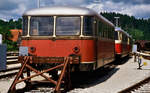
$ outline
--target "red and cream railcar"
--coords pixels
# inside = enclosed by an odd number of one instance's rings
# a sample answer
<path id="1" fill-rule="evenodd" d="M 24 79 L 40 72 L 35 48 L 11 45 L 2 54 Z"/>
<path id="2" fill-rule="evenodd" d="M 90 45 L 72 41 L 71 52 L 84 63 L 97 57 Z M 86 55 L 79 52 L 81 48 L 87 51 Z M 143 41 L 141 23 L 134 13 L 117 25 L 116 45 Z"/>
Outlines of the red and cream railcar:
<path id="1" fill-rule="evenodd" d="M 74 70 L 85 71 L 93 70 L 105 65 L 106 64 L 112 62 L 115 58 L 115 53 L 114 48 L 115 50 L 114 29 L 114 25 L 106 19 L 92 10 L 91 10 L 87 8 L 75 7 L 71 7 L 61 6 L 63 7 L 58 7 L 40 8 L 31 10 L 24 13 L 23 18 L 23 35 L 21 38 L 22 40 L 20 46 L 21 44 L 20 51 L 20 55 L 30 55 L 41 57 L 60 57 L 75 56 L 79 56 L 80 60 L 81 61 L 77 64 L 78 63 L 72 63 L 72 69 Z"/>
<path id="2" fill-rule="evenodd" d="M 127 43 L 128 52 L 131 53 L 132 51 L 132 47 L 133 43 L 132 38 L 129 34 L 128 36 L 128 45 Z"/>
<path id="3" fill-rule="evenodd" d="M 132 47 L 131 49 L 132 45 L 132 39 L 130 35 L 129 37 L 129 34 L 120 28 L 118 27 L 116 27 L 115 30 L 115 45 L 116 57 L 119 58 L 124 57 L 128 55 L 129 55 L 129 52 L 130 54 Z"/>

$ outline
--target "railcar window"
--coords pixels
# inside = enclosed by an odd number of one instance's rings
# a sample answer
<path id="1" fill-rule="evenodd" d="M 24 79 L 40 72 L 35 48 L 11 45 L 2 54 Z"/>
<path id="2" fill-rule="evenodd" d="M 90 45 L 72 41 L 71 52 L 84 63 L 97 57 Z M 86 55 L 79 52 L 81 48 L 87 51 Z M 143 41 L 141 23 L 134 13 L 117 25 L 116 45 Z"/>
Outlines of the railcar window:
<path id="1" fill-rule="evenodd" d="M 105 28 L 103 22 L 102 24 L 102 38 L 104 38 L 105 34 L 105 30 L 104 32 Z"/>
<path id="2" fill-rule="evenodd" d="M 115 40 L 118 40 L 118 31 L 115 31 Z"/>
<path id="3" fill-rule="evenodd" d="M 108 25 L 104 24 L 104 38 L 108 38 L 108 33 L 107 26 Z"/>
<path id="4" fill-rule="evenodd" d="M 115 35 L 115 33 L 113 32 L 115 32 L 113 27 L 112 29 L 111 27 L 112 31 L 112 39 L 114 39 Z"/>
<path id="5" fill-rule="evenodd" d="M 94 17 L 89 17 L 85 16 L 84 19 L 84 24 L 83 28 L 84 32 L 83 30 L 83 35 L 88 36 L 92 36 L 93 34 L 93 29 Z"/>
<path id="6" fill-rule="evenodd" d="M 80 17 L 57 17 L 56 22 L 56 35 L 65 35 L 63 36 L 68 35 L 80 35 Z"/>
<path id="7" fill-rule="evenodd" d="M 23 17 L 23 31 L 22 35 L 25 36 L 27 35 L 28 29 L 28 17 Z"/>
<path id="8" fill-rule="evenodd" d="M 118 34 L 119 38 L 118 39 L 123 41 L 122 37 L 123 39 L 123 34 L 120 32 L 118 33 L 119 35 Z"/>
<path id="9" fill-rule="evenodd" d="M 99 25 L 98 28 L 99 32 L 99 36 L 102 37 L 103 32 L 102 27 L 103 25 L 101 21 L 99 21 Z"/>
<path id="10" fill-rule="evenodd" d="M 53 17 L 31 17 L 30 24 L 30 35 L 37 36 L 49 36 L 53 35 L 53 29 L 54 21 Z"/>

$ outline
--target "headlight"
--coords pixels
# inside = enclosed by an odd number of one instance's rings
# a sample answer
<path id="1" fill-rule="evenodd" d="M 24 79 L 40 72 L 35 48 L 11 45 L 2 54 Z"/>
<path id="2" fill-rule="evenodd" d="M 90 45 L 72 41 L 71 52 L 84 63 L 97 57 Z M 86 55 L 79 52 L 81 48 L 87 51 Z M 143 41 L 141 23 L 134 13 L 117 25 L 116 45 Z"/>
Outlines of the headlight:
<path id="1" fill-rule="evenodd" d="M 30 50 L 32 53 L 36 51 L 36 48 L 34 47 L 30 47 Z"/>
<path id="2" fill-rule="evenodd" d="M 80 52 L 80 48 L 78 47 L 74 47 L 73 50 L 73 52 L 78 53 Z"/>

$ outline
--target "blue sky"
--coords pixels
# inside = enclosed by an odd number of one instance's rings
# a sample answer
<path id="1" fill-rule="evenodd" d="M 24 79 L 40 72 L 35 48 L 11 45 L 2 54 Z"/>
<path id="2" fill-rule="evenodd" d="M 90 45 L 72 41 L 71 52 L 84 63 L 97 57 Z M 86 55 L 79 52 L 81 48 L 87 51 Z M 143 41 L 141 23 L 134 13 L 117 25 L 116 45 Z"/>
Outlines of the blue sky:
<path id="1" fill-rule="evenodd" d="M 41 7 L 48 6 L 59 5 L 63 5 L 78 6 L 87 7 L 92 9 L 98 12 L 105 12 L 103 11 L 112 12 L 119 12 L 117 13 L 127 14 L 131 16 L 135 16 L 137 18 L 150 18 L 150 0 L 40 0 L 41 2 Z M 10 18 L 17 19 L 19 17 L 21 17 L 24 12 L 28 10 L 33 8 L 37 8 L 37 0 L 0 0 L 0 18 L 5 20 L 9 20 Z"/>

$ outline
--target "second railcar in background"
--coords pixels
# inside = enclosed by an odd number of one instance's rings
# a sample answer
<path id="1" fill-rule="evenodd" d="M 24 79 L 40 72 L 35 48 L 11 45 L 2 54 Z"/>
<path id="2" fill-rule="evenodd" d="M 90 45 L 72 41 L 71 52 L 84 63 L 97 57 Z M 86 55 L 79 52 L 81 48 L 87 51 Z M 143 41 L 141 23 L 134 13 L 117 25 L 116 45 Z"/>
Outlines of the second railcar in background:
<path id="1" fill-rule="evenodd" d="M 115 59 L 115 49 L 114 30 L 114 25 L 109 21 L 103 17 L 92 10 L 91 10 L 87 8 L 75 7 L 57 6 L 59 7 L 40 8 L 31 10 L 24 13 L 23 18 L 23 33 L 21 45 L 22 47 L 26 47 L 26 51 L 30 56 L 45 57 L 54 57 L 58 58 L 70 56 L 76 56 L 80 58 L 80 61 L 77 63 L 72 63 L 72 71 L 85 71 L 94 70 L 107 64 L 111 62 Z"/>
<path id="2" fill-rule="evenodd" d="M 131 51 L 132 47 L 132 37 L 126 32 L 120 28 L 118 27 L 116 27 L 115 30 L 115 45 L 116 59 L 122 58 L 123 57 L 128 56 Z"/>

